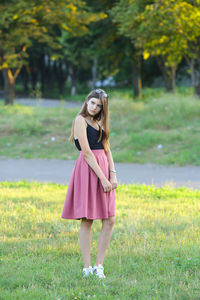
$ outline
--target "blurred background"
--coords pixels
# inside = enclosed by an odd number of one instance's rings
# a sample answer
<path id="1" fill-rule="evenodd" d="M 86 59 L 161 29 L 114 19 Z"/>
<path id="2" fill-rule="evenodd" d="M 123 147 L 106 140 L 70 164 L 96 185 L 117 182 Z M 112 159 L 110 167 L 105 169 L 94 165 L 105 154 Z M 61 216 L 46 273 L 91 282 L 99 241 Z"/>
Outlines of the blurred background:
<path id="1" fill-rule="evenodd" d="M 199 140 L 200 122 L 200 54 L 200 10 L 199 1 L 146 0 L 96 1 L 65 1 L 61 0 L 49 1 L 37 0 L 39 1 L 10 0 L 12 1 L 1 1 L 0 8 L 1 17 L 0 26 L 0 102 L 1 126 L 0 153 L 1 157 L 54 158 L 74 159 L 76 155 L 67 141 L 74 116 L 78 113 L 81 103 L 92 88 L 99 87 L 104 88 L 109 95 L 110 103 L 111 131 L 110 135 L 115 160 L 123 162 L 153 163 L 182 165 L 189 164 L 200 165 L 200 144 Z M 10 104 L 18 103 L 23 98 L 23 103 L 38 106 L 34 109 L 22 105 L 9 108 Z M 41 108 L 41 101 L 46 104 L 46 110 Z M 54 105 L 58 107 L 50 111 L 48 107 Z"/>
<path id="2" fill-rule="evenodd" d="M 198 17 L 200 10 L 198 1 L 169 1 L 161 0 L 157 1 L 139 0 L 131 1 L 127 0 L 115 1 L 65 1 L 61 0 L 49 1 L 1 1 L 0 8 L 1 15 L 0 32 L 0 78 L 1 98 L 4 98 L 6 104 L 13 103 L 14 93 L 39 98 L 43 97 L 70 100 L 82 99 L 81 95 L 87 94 L 89 89 L 100 86 L 113 90 L 129 89 L 130 96 L 141 99 L 147 95 L 149 88 L 163 89 L 168 92 L 179 91 L 200 95 L 199 55 L 200 47 L 200 22 Z"/>

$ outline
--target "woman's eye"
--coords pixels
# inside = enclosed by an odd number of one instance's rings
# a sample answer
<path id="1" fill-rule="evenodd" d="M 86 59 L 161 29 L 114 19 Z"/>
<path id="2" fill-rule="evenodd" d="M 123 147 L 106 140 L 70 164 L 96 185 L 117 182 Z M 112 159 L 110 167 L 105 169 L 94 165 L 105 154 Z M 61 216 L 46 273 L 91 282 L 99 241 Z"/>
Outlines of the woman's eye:
<path id="1" fill-rule="evenodd" d="M 98 105 L 99 108 L 102 108 L 102 105 Z"/>

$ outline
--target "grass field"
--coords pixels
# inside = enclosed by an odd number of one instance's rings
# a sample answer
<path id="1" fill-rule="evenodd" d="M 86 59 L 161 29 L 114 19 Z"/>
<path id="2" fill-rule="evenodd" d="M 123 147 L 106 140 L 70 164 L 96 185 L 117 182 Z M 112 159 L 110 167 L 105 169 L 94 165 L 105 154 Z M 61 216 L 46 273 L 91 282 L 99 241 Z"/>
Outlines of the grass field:
<path id="1" fill-rule="evenodd" d="M 103 300 L 124 299 L 153 300 L 158 299 L 165 300 L 195 300 L 200 299 L 200 256 L 199 252 L 200 238 L 200 191 L 183 188 L 176 189 L 168 187 L 157 188 L 146 186 L 122 185 L 117 190 L 116 224 L 104 264 L 107 280 L 90 279 L 82 278 L 81 271 L 83 266 L 78 243 L 79 221 L 73 221 L 61 220 L 60 216 L 63 206 L 67 186 L 24 182 L 12 183 L 0 183 L 1 237 L 0 300 L 47 300 L 96 299 Z M 100 221 L 96 221 L 93 226 L 92 261 L 95 262 L 96 244 L 100 227 Z"/>
<path id="2" fill-rule="evenodd" d="M 151 163 L 169 165 L 185 165 L 189 164 L 200 165 L 200 141 L 199 137 L 200 129 L 200 100 L 190 95 L 185 96 L 179 92 L 173 95 L 160 93 L 156 98 L 153 94 L 142 101 L 131 100 L 129 93 L 120 94 L 116 92 L 112 92 L 110 101 L 110 113 L 111 125 L 110 138 L 112 151 L 115 161 L 122 162 Z M 28 107 L 16 105 L 12 107 L 4 107 L 1 103 L 0 108 L 0 158 L 10 157 L 17 158 L 40 158 L 77 159 L 78 153 L 74 146 L 68 140 L 70 133 L 72 121 L 78 112 L 78 109 L 65 109 L 62 101 L 60 108 L 52 108 Z"/>

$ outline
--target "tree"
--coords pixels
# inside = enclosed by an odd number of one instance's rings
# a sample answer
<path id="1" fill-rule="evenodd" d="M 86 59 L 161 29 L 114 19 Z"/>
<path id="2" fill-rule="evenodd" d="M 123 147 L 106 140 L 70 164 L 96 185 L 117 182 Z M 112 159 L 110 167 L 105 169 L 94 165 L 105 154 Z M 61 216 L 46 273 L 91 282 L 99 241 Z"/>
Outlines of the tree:
<path id="1" fill-rule="evenodd" d="M 183 1 L 179 0 L 174 3 L 174 12 L 177 22 L 176 26 L 177 34 L 179 34 L 179 45 L 183 48 L 184 52 L 184 56 L 189 64 L 191 72 L 192 79 L 192 83 L 194 88 L 194 93 L 198 96 L 200 96 L 200 0 L 194 0 Z"/>
<path id="2" fill-rule="evenodd" d="M 155 56 L 160 67 L 165 81 L 167 91 L 173 91 L 175 84 L 175 76 L 177 67 L 183 58 L 186 58 L 190 66 L 192 78 L 195 94 L 200 95 L 200 9 L 200 0 L 185 0 L 156 0 L 152 1 L 144 0 L 120 0 L 113 9 L 113 20 L 119 24 L 119 31 L 124 35 L 131 39 L 131 40 L 137 49 L 141 49 L 144 59 L 148 59 L 151 56 Z"/>
<path id="3" fill-rule="evenodd" d="M 140 0 L 133 1 L 125 0 L 121 0 L 115 4 L 111 10 L 110 10 L 113 22 L 117 24 L 119 32 L 122 36 L 129 38 L 132 43 L 131 51 L 130 56 L 132 63 L 133 85 L 134 95 L 142 99 L 142 82 L 141 77 L 142 49 L 140 45 L 136 43 L 138 36 L 138 21 L 137 19 L 138 15 L 138 11 L 142 10 L 148 0 L 138 1 Z"/>
<path id="4" fill-rule="evenodd" d="M 85 74 L 84 78 L 88 80 L 88 72 L 92 63 L 90 47 L 90 41 L 88 33 L 81 36 L 71 37 L 66 31 L 62 31 L 62 33 L 59 39 L 59 44 L 60 42 L 61 47 L 53 57 L 56 59 L 57 57 L 61 61 L 62 65 L 65 65 L 66 72 L 70 75 L 71 79 L 71 95 L 75 95 L 77 90 L 77 83 L 80 72 L 84 72 Z M 63 82 L 63 86 L 65 84 L 66 76 Z"/>
<path id="5" fill-rule="evenodd" d="M 116 78 L 117 74 L 123 69 L 126 76 L 126 82 L 129 83 L 133 81 L 132 76 L 128 74 L 135 72 L 134 56 L 135 52 L 134 48 L 129 39 L 123 36 L 119 33 L 117 24 L 114 23 L 112 19 L 112 9 L 116 2 L 117 1 L 112 0 L 96 1 L 91 0 L 87 2 L 92 6 L 95 11 L 104 11 L 107 15 L 107 19 L 102 19 L 95 23 L 89 24 L 90 35 L 89 33 L 90 39 L 90 51 L 93 62 L 92 75 L 93 73 L 93 87 L 95 87 L 95 82 L 97 77 L 101 80 L 107 78 L 108 76 L 112 76 Z M 134 88 L 134 92 L 138 97 L 138 90 Z"/>
<path id="6" fill-rule="evenodd" d="M 153 3 L 146 5 L 144 11 L 140 13 L 140 18 L 142 21 L 139 27 L 137 43 L 141 45 L 143 49 L 143 55 L 146 60 L 149 56 L 153 56 L 157 58 L 156 59 L 163 75 L 165 81 L 166 91 L 173 91 L 175 86 L 175 81 L 176 71 L 179 64 L 182 61 L 184 53 L 184 43 L 180 44 L 180 36 L 177 32 L 177 19 L 175 16 L 175 12 L 174 1 L 162 0 L 161 1 L 155 0 Z"/>
<path id="7" fill-rule="evenodd" d="M 176 68 L 183 58 L 185 58 L 189 64 L 191 70 L 192 82 L 194 89 L 194 93 L 200 97 L 200 17 L 200 0 L 193 1 L 191 0 L 186 1 L 178 0 L 177 1 L 171 0 L 157 0 L 152 4 L 148 5 L 142 15 L 143 22 L 140 28 L 139 36 L 145 50 L 144 55 L 148 57 L 148 55 L 156 55 L 157 57 L 165 60 L 164 64 L 160 64 L 168 71 L 163 73 L 167 75 L 166 77 L 171 79 L 172 85 L 171 89 L 173 89 L 175 82 L 175 76 Z"/>
<path id="8" fill-rule="evenodd" d="M 0 7 L 1 18 L 0 21 L 0 68 L 3 72 L 4 82 L 5 104 L 13 104 L 14 100 L 14 92 L 15 82 L 18 75 L 28 56 L 27 49 L 31 47 L 34 40 L 45 45 L 45 44 L 54 49 L 61 47 L 57 38 L 60 34 L 61 29 L 68 31 L 73 36 L 81 33 L 87 31 L 87 25 L 91 22 L 96 20 L 96 15 L 88 11 L 88 10 L 84 2 L 80 0 L 69 1 L 59 0 L 38 0 L 37 2 L 33 0 L 28 1 L 22 0 L 11 0 L 8 2 L 1 2 Z"/>

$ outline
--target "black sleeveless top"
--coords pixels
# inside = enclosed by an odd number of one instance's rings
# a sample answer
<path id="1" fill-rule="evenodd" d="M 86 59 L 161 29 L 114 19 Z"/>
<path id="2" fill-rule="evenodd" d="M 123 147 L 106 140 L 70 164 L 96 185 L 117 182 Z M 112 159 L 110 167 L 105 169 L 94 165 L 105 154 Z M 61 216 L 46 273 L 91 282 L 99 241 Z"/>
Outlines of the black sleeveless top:
<path id="1" fill-rule="evenodd" d="M 99 125 L 99 130 L 97 130 L 93 127 L 87 123 L 87 136 L 89 145 L 91 150 L 105 149 L 102 142 L 104 137 L 104 132 L 102 129 L 102 137 L 100 141 L 98 142 L 100 135 L 100 127 Z M 81 151 L 81 148 L 78 139 L 74 139 L 75 143 L 76 146 L 79 151 Z"/>

